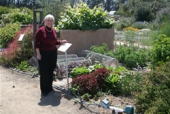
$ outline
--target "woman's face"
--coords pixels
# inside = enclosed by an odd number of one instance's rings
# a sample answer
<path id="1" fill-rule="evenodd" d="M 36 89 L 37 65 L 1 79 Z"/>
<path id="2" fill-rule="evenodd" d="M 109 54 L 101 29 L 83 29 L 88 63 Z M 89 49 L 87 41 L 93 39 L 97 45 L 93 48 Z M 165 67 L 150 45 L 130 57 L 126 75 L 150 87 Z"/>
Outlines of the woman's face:
<path id="1" fill-rule="evenodd" d="M 49 18 L 45 20 L 45 25 L 48 27 L 52 27 L 54 23 L 53 19 Z"/>

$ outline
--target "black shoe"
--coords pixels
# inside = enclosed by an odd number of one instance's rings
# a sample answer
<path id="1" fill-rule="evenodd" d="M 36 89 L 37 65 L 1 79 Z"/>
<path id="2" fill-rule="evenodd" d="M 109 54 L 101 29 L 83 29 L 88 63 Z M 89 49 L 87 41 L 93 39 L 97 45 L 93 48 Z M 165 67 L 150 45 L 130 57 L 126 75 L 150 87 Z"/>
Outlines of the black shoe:
<path id="1" fill-rule="evenodd" d="M 42 97 L 46 97 L 47 95 L 47 93 L 42 93 L 41 95 Z"/>

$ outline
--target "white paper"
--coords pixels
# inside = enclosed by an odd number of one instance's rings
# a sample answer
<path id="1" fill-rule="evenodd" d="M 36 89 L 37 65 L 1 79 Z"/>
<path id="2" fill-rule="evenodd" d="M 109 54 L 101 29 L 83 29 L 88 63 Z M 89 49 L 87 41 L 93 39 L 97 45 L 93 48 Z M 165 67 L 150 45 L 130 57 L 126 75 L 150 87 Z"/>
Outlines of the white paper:
<path id="1" fill-rule="evenodd" d="M 18 40 L 18 41 L 22 41 L 23 39 L 25 34 L 20 34 L 20 36 Z"/>
<path id="2" fill-rule="evenodd" d="M 68 48 L 73 44 L 70 43 L 65 43 L 61 45 L 58 49 L 58 51 L 65 52 L 66 52 Z"/>

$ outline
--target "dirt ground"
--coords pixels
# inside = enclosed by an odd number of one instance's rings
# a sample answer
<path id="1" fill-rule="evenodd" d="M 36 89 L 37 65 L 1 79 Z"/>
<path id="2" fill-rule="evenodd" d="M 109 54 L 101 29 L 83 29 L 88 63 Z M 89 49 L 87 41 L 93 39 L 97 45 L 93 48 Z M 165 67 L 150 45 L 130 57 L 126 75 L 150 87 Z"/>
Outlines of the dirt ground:
<path id="1" fill-rule="evenodd" d="M 25 75 L 19 75 L 16 73 L 14 73 L 10 70 L 1 66 L 0 67 L 0 114 L 51 114 L 111 114 L 112 112 L 113 111 L 107 109 L 103 109 L 103 108 L 91 105 L 86 107 L 86 108 L 80 106 L 80 104 L 74 104 L 74 103 L 73 99 L 66 99 L 65 94 L 58 90 L 56 90 L 53 92 L 49 93 L 47 97 L 41 97 L 40 93 L 39 82 L 39 78 L 32 78 L 31 76 Z"/>
<path id="2" fill-rule="evenodd" d="M 42 114 L 112 114 L 112 110 L 102 108 L 95 105 L 83 105 L 86 107 L 82 107 L 79 103 L 74 105 L 74 101 L 72 97 L 68 98 L 68 96 L 64 93 L 60 91 L 55 89 L 55 91 L 49 93 L 47 97 L 41 97 L 39 85 L 39 77 L 33 78 L 31 76 L 18 74 L 16 72 L 12 72 L 11 70 L 6 68 L 2 66 L 0 66 L 0 114 L 37 114 L 41 113 Z M 132 100 L 132 99 L 124 97 L 117 97 L 110 95 L 106 96 L 105 95 L 102 99 L 106 98 L 109 99 L 110 103 L 115 106 L 120 107 L 124 107 L 127 105 L 133 105 Z"/>

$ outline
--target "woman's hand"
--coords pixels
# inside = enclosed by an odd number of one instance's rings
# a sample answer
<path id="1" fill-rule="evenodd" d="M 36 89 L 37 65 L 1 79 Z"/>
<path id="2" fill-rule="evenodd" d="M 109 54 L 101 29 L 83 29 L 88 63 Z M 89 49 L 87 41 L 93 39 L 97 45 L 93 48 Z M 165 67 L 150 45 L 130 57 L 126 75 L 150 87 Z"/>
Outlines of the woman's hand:
<path id="1" fill-rule="evenodd" d="M 37 59 L 40 60 L 41 60 L 41 54 L 37 54 Z"/>
<path id="2" fill-rule="evenodd" d="M 60 40 L 61 45 L 62 44 L 67 43 L 67 40 Z"/>

